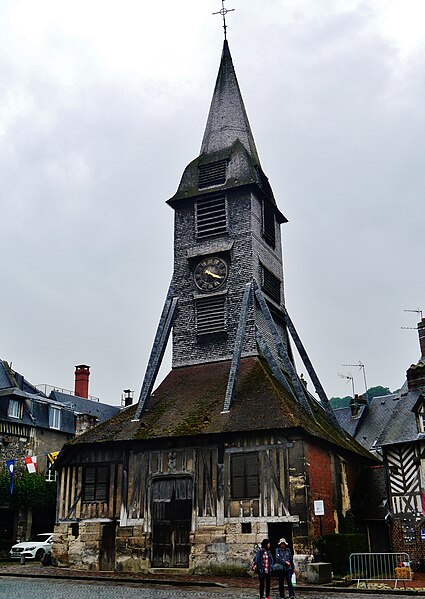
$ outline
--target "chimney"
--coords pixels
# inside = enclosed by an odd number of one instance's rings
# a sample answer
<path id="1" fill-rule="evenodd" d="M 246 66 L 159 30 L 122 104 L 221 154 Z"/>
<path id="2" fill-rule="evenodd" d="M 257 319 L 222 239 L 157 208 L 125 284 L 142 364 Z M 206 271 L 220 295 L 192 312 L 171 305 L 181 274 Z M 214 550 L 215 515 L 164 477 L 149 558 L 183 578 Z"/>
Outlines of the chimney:
<path id="1" fill-rule="evenodd" d="M 358 394 L 355 394 L 353 399 L 352 397 L 350 400 L 351 415 L 353 418 L 358 416 L 360 411 L 360 407 L 361 405 L 366 403 L 364 400 L 363 396 L 358 397 Z"/>
<path id="2" fill-rule="evenodd" d="M 83 365 L 75 365 L 75 380 L 74 395 L 84 398 L 88 398 L 89 379 L 90 373 L 90 366 L 82 364 Z"/>
<path id="3" fill-rule="evenodd" d="M 133 391 L 129 389 L 124 389 L 123 392 L 121 402 L 122 406 L 125 407 L 132 405 L 133 401 L 133 397 L 134 391 Z"/>
<path id="4" fill-rule="evenodd" d="M 421 352 L 421 358 L 425 360 L 425 318 L 422 318 L 421 322 L 419 322 L 417 326 L 418 330 L 420 348 Z"/>

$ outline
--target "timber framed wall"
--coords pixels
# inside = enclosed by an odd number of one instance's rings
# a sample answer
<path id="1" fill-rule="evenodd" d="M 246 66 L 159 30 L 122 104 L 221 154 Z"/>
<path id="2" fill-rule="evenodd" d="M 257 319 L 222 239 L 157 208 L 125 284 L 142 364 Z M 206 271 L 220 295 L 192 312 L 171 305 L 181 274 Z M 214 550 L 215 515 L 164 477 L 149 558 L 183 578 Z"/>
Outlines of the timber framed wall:
<path id="1" fill-rule="evenodd" d="M 172 550 L 168 562 L 166 553 L 167 535 L 160 543 L 153 533 L 158 504 L 153 508 L 153 488 L 158 501 L 172 501 L 171 495 L 157 496 L 161 481 L 170 488 L 177 486 L 172 481 L 190 481 L 191 495 L 191 513 L 188 517 L 187 540 L 180 538 L 180 546 L 188 546 L 187 565 L 191 570 L 201 572 L 230 562 L 245 569 L 254 545 L 270 534 L 269 525 L 284 525 L 291 530 L 294 550 L 300 565 L 309 559 L 315 532 L 312 511 L 313 496 L 310 487 L 316 485 L 318 478 L 306 465 L 313 459 L 317 467 L 322 468 L 318 455 L 329 462 L 329 477 L 325 479 L 329 487 L 336 482 L 331 466 L 336 458 L 332 451 L 319 449 L 299 435 L 285 436 L 277 432 L 239 435 L 217 435 L 194 442 L 189 439 L 161 440 L 162 449 L 154 448 L 150 442 L 129 445 L 124 451 L 97 446 L 75 456 L 60 472 L 58 510 L 54 556 L 60 565 L 75 566 L 95 570 L 100 568 L 99 554 L 102 541 L 102 524 L 109 522 L 117 522 L 115 568 L 119 571 L 140 571 L 151 567 L 153 554 L 160 555 L 160 564 L 172 566 L 186 563 L 181 556 L 173 563 Z M 108 491 L 103 501 L 86 501 L 83 487 L 84 469 L 108 467 Z M 234 466 L 245 461 L 258 464 L 257 474 L 247 473 L 250 497 L 232 496 L 240 489 Z M 334 494 L 329 497 L 332 515 L 340 498 Z M 161 525 L 166 526 L 167 519 L 164 515 Z M 258 484 L 257 494 L 253 491 Z"/>

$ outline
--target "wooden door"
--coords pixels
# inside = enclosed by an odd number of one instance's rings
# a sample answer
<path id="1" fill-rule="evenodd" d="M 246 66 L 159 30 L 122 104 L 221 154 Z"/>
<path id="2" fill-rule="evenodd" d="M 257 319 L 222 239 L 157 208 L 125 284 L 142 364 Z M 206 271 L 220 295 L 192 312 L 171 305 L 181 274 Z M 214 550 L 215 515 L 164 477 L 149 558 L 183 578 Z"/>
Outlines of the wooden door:
<path id="1" fill-rule="evenodd" d="M 99 569 L 102 571 L 113 571 L 115 568 L 115 549 L 116 527 L 116 523 L 114 522 L 103 523 L 101 530 L 101 539 L 99 563 Z"/>
<path id="2" fill-rule="evenodd" d="M 192 478 L 171 478 L 167 477 L 153 482 L 152 489 L 152 534 L 153 548 L 152 563 L 154 567 L 188 567 L 190 548 L 189 537 L 191 528 L 192 510 Z"/>

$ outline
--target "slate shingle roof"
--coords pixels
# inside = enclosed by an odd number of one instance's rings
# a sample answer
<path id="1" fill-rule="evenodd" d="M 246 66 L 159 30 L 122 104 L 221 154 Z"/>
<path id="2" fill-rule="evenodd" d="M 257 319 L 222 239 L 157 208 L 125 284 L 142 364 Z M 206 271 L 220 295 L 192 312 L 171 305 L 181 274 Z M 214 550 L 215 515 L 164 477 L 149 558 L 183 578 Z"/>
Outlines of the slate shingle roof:
<path id="1" fill-rule="evenodd" d="M 106 404 L 73 395 L 60 392 L 56 390 L 52 390 L 49 397 L 54 400 L 70 408 L 75 412 L 85 414 L 89 414 L 98 418 L 99 422 L 102 422 L 112 417 L 120 411 L 120 407 Z"/>
<path id="2" fill-rule="evenodd" d="M 400 400 L 400 394 L 391 394 L 391 395 L 375 397 L 371 400 L 364 417 L 357 428 L 355 437 L 357 441 L 369 449 L 375 447 L 379 447 L 379 438 L 383 430 L 387 425 L 389 421 L 393 418 L 393 414 Z"/>
<path id="3" fill-rule="evenodd" d="M 0 389 L 5 389 L 9 388 L 13 386 L 13 384 L 9 376 L 5 365 L 1 359 L 0 362 Z"/>
<path id="4" fill-rule="evenodd" d="M 339 408 L 334 410 L 335 415 L 340 426 L 352 436 L 355 437 L 356 432 L 366 407 L 362 405 L 357 416 L 353 417 L 350 406 Z"/>
<path id="5" fill-rule="evenodd" d="M 391 418 L 379 438 L 378 443 L 382 446 L 394 444 L 418 441 L 425 441 L 425 433 L 419 433 L 415 414 L 412 410 L 416 403 L 419 397 L 424 391 L 420 389 L 415 389 L 406 394 L 402 394 L 396 405 Z"/>
<path id="6" fill-rule="evenodd" d="M 234 400 L 228 413 L 222 413 L 230 365 L 229 361 L 173 369 L 150 398 L 140 420 L 132 422 L 137 406 L 133 405 L 107 421 L 70 442 L 73 445 L 104 442 L 133 441 L 166 437 L 190 437 L 209 434 L 238 432 L 273 429 L 302 429 L 313 436 L 349 451 L 353 451 L 367 458 L 373 459 L 370 453 L 349 436 L 338 430 L 330 423 L 324 409 L 312 398 L 311 406 L 314 416 L 308 414 L 280 384 L 271 373 L 265 362 L 257 357 L 242 359 L 237 379 Z"/>

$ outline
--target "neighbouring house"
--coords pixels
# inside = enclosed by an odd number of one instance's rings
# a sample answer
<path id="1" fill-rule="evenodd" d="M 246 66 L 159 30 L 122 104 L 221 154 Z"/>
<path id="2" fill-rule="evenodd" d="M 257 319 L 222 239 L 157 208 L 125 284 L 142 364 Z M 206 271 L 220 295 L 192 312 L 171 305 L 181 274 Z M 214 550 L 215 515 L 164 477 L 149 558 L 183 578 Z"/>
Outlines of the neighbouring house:
<path id="1" fill-rule="evenodd" d="M 374 552 L 390 551 L 407 552 L 416 568 L 425 569 L 425 318 L 417 324 L 421 356 L 418 362 L 410 366 L 406 374 L 406 381 L 398 392 L 388 395 L 374 398 L 369 402 L 363 397 L 354 397 L 349 407 L 334 410 L 340 425 L 361 444 L 379 457 L 381 464 L 369 466 L 362 474 L 356 496 L 356 518 L 367 533 L 370 550 Z"/>
<path id="2" fill-rule="evenodd" d="M 145 374 L 138 403 L 69 442 L 56 462 L 60 477 L 53 557 L 59 565 L 95 570 L 138 571 L 153 568 L 182 568 L 198 572 L 218 571 L 231 565 L 245 570 L 254 545 L 267 535 L 274 545 L 284 535 L 295 552 L 295 560 L 301 572 L 311 558 L 314 540 L 322 533 L 336 532 L 342 517 L 349 513 L 354 486 L 365 466 L 377 460 L 339 426 L 324 391 L 286 309 L 284 295 L 281 226 L 286 220 L 278 207 L 266 175 L 262 169 L 236 77 L 227 41 L 225 40 L 218 75 L 199 156 L 186 167 L 176 194 L 167 202 L 174 209 L 174 272 Z M 171 330 L 173 337 L 172 371 L 153 393 L 154 384 Z M 306 382 L 296 371 L 290 335 L 317 394 L 318 400 L 308 391 Z M 321 524 L 313 509 L 316 499 L 325 502 Z"/>
<path id="3" fill-rule="evenodd" d="M 421 356 L 418 362 L 410 366 L 406 373 L 406 383 L 403 387 L 395 404 L 392 415 L 379 438 L 378 442 L 382 449 L 384 462 L 387 475 L 392 544 L 395 551 L 407 552 L 415 568 L 425 572 L 425 318 L 418 323 L 418 328 Z"/>
<path id="4" fill-rule="evenodd" d="M 51 485 L 56 479 L 56 474 L 52 468 L 48 455 L 59 451 L 65 443 L 79 433 L 111 416 L 119 411 L 119 407 L 109 406 L 88 398 L 88 388 L 89 366 L 76 366 L 76 373 L 83 369 L 86 382 L 87 393 L 79 383 L 77 373 L 75 392 L 64 393 L 45 386 L 37 387 L 16 371 L 5 361 L 0 361 L 0 453 L 2 464 L 2 481 L 0 505 L 0 551 L 8 551 L 12 543 L 19 539 L 27 538 L 32 534 L 52 531 L 55 522 L 56 484 Z M 31 491 L 38 498 L 31 497 L 31 492 L 25 498 L 22 486 L 25 481 L 20 483 L 23 473 L 27 472 L 25 461 L 30 456 L 36 463 L 36 471 L 40 477 L 39 486 Z M 14 492 L 10 494 L 10 475 L 6 468 L 6 462 L 13 460 Z"/>

